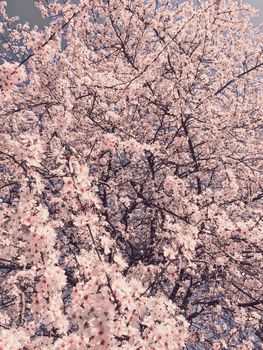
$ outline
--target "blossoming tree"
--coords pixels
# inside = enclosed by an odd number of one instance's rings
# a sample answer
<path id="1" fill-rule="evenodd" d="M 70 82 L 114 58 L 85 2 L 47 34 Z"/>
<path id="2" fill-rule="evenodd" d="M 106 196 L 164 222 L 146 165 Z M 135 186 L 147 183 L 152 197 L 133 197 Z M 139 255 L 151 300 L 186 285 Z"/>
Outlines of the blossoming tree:
<path id="1" fill-rule="evenodd" d="M 35 1 L 43 16 L 50 17 L 50 26 L 41 31 L 6 15 L 4 1 L 0 3 L 1 18 L 0 113 L 1 138 L 0 145 L 0 238 L 0 350 L 12 350 L 157 349 L 258 349 L 263 338 L 262 321 L 263 300 L 262 291 L 262 210 L 262 111 L 263 35 L 251 25 L 252 9 L 240 1 L 228 0 L 209 0 L 202 3 L 155 0 L 81 0 L 77 3 L 54 1 Z"/>

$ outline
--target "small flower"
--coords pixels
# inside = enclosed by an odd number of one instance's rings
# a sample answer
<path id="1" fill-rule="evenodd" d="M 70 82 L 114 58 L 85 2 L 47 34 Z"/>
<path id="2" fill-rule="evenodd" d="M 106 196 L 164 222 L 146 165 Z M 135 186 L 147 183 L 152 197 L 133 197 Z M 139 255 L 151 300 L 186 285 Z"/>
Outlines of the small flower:
<path id="1" fill-rule="evenodd" d="M 175 259 L 175 255 L 174 250 L 170 247 L 165 247 L 163 248 L 164 256 L 167 257 L 172 260 Z"/>
<path id="2" fill-rule="evenodd" d="M 114 260 L 116 264 L 117 269 L 122 270 L 128 267 L 128 265 L 122 257 L 121 255 L 115 255 L 114 258 Z"/>
<path id="3" fill-rule="evenodd" d="M 100 238 L 102 247 L 104 250 L 104 252 L 106 255 L 110 253 L 111 252 L 110 248 L 111 248 L 113 244 L 112 239 L 111 241 L 108 237 L 104 236 Z"/>
<path id="4" fill-rule="evenodd" d="M 86 226 L 88 222 L 88 218 L 84 215 L 80 215 L 76 217 L 75 217 L 74 221 L 74 225 L 77 227 L 84 227 Z"/>

